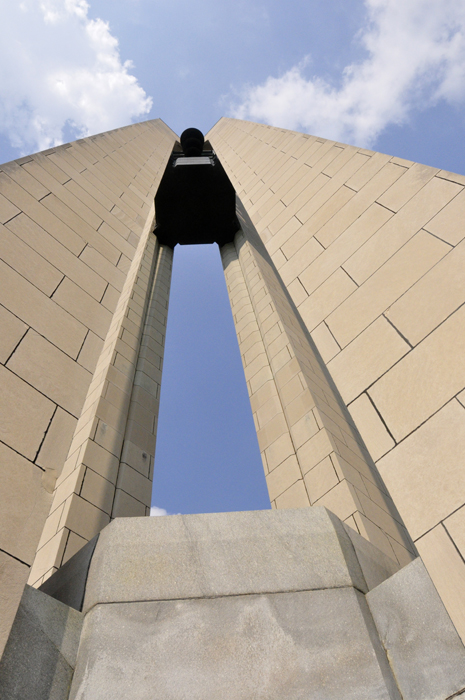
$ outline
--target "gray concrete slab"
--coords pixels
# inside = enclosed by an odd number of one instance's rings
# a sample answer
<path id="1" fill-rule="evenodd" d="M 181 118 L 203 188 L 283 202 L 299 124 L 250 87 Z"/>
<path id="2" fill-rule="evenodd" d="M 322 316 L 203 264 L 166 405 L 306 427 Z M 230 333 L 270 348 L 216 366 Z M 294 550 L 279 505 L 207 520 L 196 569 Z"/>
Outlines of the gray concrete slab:
<path id="1" fill-rule="evenodd" d="M 93 554 L 98 540 L 99 535 L 97 535 L 86 544 L 57 571 L 42 584 L 39 589 L 48 595 L 81 612 L 83 603 L 88 573 Z"/>
<path id="2" fill-rule="evenodd" d="M 382 642 L 387 652 L 390 663 L 403 696 L 404 700 L 443 700 L 465 689 L 465 649 L 420 558 L 418 558 L 366 595 L 367 600 Z"/>
<path id="3" fill-rule="evenodd" d="M 82 623 L 83 615 L 36 589 L 26 586 L 0 665 L 0 699 L 5 700 L 67 700 L 73 671 L 76 661 Z"/>
<path id="4" fill-rule="evenodd" d="M 97 605 L 86 615 L 78 661 L 69 700 L 124 700 L 135 697 L 140 700 L 401 700 L 362 594 L 352 588 L 340 588 L 331 590 L 261 595 L 230 596 L 222 598 Z"/>
<path id="5" fill-rule="evenodd" d="M 351 541 L 340 520 L 324 508 L 303 508 L 293 510 L 267 511 L 171 516 L 152 518 L 123 518 L 114 520 L 101 532 L 90 567 L 83 610 L 87 611 L 98 603 L 177 599 L 353 586 L 363 591 L 368 590 Z"/>
<path id="6" fill-rule="evenodd" d="M 391 559 L 371 543 L 350 527 L 345 524 L 345 528 L 352 542 L 365 579 L 369 590 L 377 586 L 398 571 L 400 566 L 397 562 Z"/>

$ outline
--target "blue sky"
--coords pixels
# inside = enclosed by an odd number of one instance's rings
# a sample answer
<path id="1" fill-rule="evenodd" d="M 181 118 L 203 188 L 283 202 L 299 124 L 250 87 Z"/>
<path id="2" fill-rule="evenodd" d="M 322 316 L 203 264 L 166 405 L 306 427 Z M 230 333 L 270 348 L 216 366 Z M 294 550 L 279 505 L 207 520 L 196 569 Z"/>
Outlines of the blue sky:
<path id="1" fill-rule="evenodd" d="M 150 118 L 160 117 L 179 133 L 190 125 L 206 131 L 223 115 L 237 116 L 340 140 L 457 172 L 465 173 L 465 3 L 461 0 L 279 0 L 173 0 L 169 3 L 151 0 L 0 0 L 3 33 L 0 49 L 0 162 L 68 140 Z M 218 253 L 214 248 L 177 248 L 176 253 L 157 453 L 154 503 L 172 513 L 267 508 L 267 497 L 234 333 Z M 196 306 L 204 314 L 194 319 Z"/>

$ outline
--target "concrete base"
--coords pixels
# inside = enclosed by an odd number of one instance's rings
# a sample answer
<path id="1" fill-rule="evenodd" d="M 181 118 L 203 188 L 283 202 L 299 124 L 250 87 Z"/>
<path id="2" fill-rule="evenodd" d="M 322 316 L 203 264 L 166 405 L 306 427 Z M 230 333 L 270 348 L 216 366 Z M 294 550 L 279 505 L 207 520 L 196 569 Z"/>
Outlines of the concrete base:
<path id="1" fill-rule="evenodd" d="M 7 644 L 0 663 L 0 699 L 5 700 L 67 700 L 77 655 L 83 618 L 82 614 L 32 587 L 26 586 Z"/>
<path id="2" fill-rule="evenodd" d="M 420 559 L 397 572 L 393 562 L 322 507 L 292 510 L 118 519 L 102 530 L 90 563 L 82 614 L 30 588 L 25 599 L 33 618 L 42 618 L 48 604 L 48 627 L 37 637 L 34 625 L 23 625 L 21 609 L 8 645 L 9 652 L 0 677 L 1 700 L 128 700 L 251 700 L 446 700 L 465 691 L 465 650 Z M 62 645 L 64 611 L 72 613 L 74 628 L 85 616 L 74 675 L 69 692 L 76 651 L 76 633 L 71 634 L 74 646 Z M 66 589 L 71 601 L 81 597 L 83 576 L 67 576 Z M 29 672 L 25 660 L 31 653 L 33 661 Z M 81 570 L 80 559 L 70 570 Z M 56 584 L 58 596 L 64 587 Z"/>

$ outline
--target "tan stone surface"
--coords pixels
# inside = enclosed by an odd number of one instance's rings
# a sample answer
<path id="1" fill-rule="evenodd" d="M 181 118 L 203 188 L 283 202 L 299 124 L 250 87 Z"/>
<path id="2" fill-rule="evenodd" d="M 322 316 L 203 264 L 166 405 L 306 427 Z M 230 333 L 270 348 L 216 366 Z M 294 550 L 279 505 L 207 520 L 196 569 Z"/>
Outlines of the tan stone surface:
<path id="1" fill-rule="evenodd" d="M 115 487 L 112 483 L 88 467 L 85 472 L 80 492 L 80 496 L 110 515 L 112 510 Z"/>
<path id="2" fill-rule="evenodd" d="M 90 294 L 96 299 L 100 301 L 107 282 L 65 246 L 63 242 L 58 240 L 28 217 L 22 213 L 6 225 L 8 229 L 47 260 L 52 265 Z"/>
<path id="3" fill-rule="evenodd" d="M 15 557 L 28 565 L 32 564 L 39 539 L 43 523 L 48 513 L 51 502 L 51 495 L 42 487 L 42 479 L 43 471 L 0 442 L 0 476 L 2 505 L 0 511 L 0 550 L 8 552 Z"/>
<path id="4" fill-rule="evenodd" d="M 434 217 L 425 225 L 425 229 L 452 245 L 458 244 L 465 236 L 464 218 L 465 216 L 465 192 L 462 191 Z M 462 175 L 462 180 L 461 184 L 465 186 L 465 180 Z"/>
<path id="5" fill-rule="evenodd" d="M 457 401 L 453 400 L 387 455 L 378 461 L 378 468 L 401 515 L 413 539 L 416 540 L 462 505 L 465 500 L 465 473 L 463 467 L 463 456 L 465 448 L 465 410 Z"/>
<path id="6" fill-rule="evenodd" d="M 84 325 L 74 318 L 25 279 L 0 260 L 0 297 L 4 306 L 25 323 L 33 328 L 55 345 L 74 358 L 77 356 L 84 340 L 87 330 Z"/>
<path id="7" fill-rule="evenodd" d="M 20 213 L 20 209 L 2 195 L 0 193 L 0 223 L 5 223 L 11 219 L 15 216 Z"/>
<path id="8" fill-rule="evenodd" d="M 406 343 L 385 318 L 381 316 L 377 319 L 348 345 L 332 360 L 328 364 L 328 368 L 345 402 L 349 403 L 360 394 L 410 350 L 410 346 Z"/>
<path id="9" fill-rule="evenodd" d="M 465 557 L 465 507 L 463 506 L 453 513 L 453 514 L 443 521 L 443 524 L 463 558 Z"/>
<path id="10" fill-rule="evenodd" d="M 352 197 L 348 203 L 344 206 L 317 232 L 316 236 L 319 242 L 326 248 L 371 205 L 391 185 L 403 174 L 404 169 L 389 162 L 375 175 L 371 179 L 359 192 Z"/>
<path id="11" fill-rule="evenodd" d="M 38 254 L 35 250 L 21 241 L 6 226 L 0 226 L 0 258 L 27 279 L 45 294 L 50 297 L 63 278 L 63 274 L 49 263 L 43 256 Z"/>
<path id="12" fill-rule="evenodd" d="M 380 204 L 396 212 L 408 201 L 428 182 L 437 174 L 438 170 L 421 164 L 413 164 L 378 200 Z"/>
<path id="13" fill-rule="evenodd" d="M 69 532 L 68 538 L 63 556 L 62 563 L 64 564 L 86 544 L 88 541 L 72 532 Z"/>
<path id="14" fill-rule="evenodd" d="M 0 394 L 0 440 L 29 459 L 34 459 L 47 429 L 56 405 L 6 368 L 0 366 L 0 382 L 2 390 Z"/>
<path id="15" fill-rule="evenodd" d="M 441 323 L 465 301 L 465 281 L 463 273 L 465 265 L 465 242 L 462 242 L 441 260 L 394 304 L 387 310 L 386 315 L 390 320 L 414 346 Z"/>
<path id="16" fill-rule="evenodd" d="M 278 496 L 275 502 L 277 508 L 294 508 L 309 507 L 310 503 L 303 480 L 300 480 L 296 482 L 282 494 Z"/>
<path id="17" fill-rule="evenodd" d="M 2 331 L 0 335 L 0 361 L 3 365 L 10 356 L 17 345 L 25 333 L 28 327 L 19 319 L 2 306 L 0 306 L 0 326 Z"/>
<path id="18" fill-rule="evenodd" d="M 465 306 L 461 308 L 418 345 L 369 389 L 369 393 L 376 406 L 396 440 L 402 439 L 426 420 L 465 387 L 465 335 L 463 331 L 465 320 Z"/>
<path id="19" fill-rule="evenodd" d="M 126 464 L 122 464 L 119 471 L 117 487 L 133 497 L 147 506 L 151 506 L 152 485 L 152 481 L 137 470 L 134 469 Z"/>
<path id="20" fill-rule="evenodd" d="M 342 520 L 344 520 L 361 509 L 360 507 L 355 490 L 351 484 L 345 480 L 343 480 L 316 501 L 312 502 L 312 505 L 324 506 L 336 515 Z"/>
<path id="21" fill-rule="evenodd" d="M 450 250 L 446 244 L 421 230 L 404 246 L 393 256 L 326 319 L 327 324 L 340 345 L 344 347 L 392 304 Z"/>
<path id="22" fill-rule="evenodd" d="M 307 441 L 297 452 L 299 461 L 303 474 L 305 474 L 333 451 L 334 447 L 326 430 L 322 429 Z"/>
<path id="23" fill-rule="evenodd" d="M 295 455 L 291 455 L 272 471 L 266 477 L 270 500 L 270 502 L 274 500 L 302 477 L 298 462 Z"/>
<path id="24" fill-rule="evenodd" d="M 30 330 L 24 337 L 8 362 L 7 367 L 16 374 L 75 417 L 79 416 L 91 378 L 91 374 L 36 332 Z"/>
<path id="25" fill-rule="evenodd" d="M 319 256 L 317 260 L 310 264 L 300 276 L 300 280 L 309 295 L 332 274 L 383 225 L 394 215 L 392 213 L 375 202 L 350 226 Z"/>
<path id="26" fill-rule="evenodd" d="M 358 289 L 357 286 L 349 276 L 345 273 L 343 269 L 339 268 L 302 303 L 298 309 L 309 330 L 311 331 L 324 320 L 354 292 Z"/>
<path id="27" fill-rule="evenodd" d="M 66 523 L 66 527 L 87 540 L 89 540 L 109 523 L 110 519 L 109 515 L 89 502 L 80 497 L 76 493 L 66 501 L 60 525 L 62 528 L 64 523 Z"/>
<path id="28" fill-rule="evenodd" d="M 359 285 L 366 280 L 398 251 L 401 253 L 403 245 L 407 243 L 437 212 L 456 196 L 461 187 L 447 181 L 434 178 L 424 187 L 393 217 L 381 228 L 343 265 Z M 424 242 L 426 256 L 428 247 L 426 236 L 422 235 L 418 238 Z M 449 249 L 444 246 L 444 255 Z"/>
<path id="29" fill-rule="evenodd" d="M 50 489 L 54 487 L 54 481 L 60 473 L 66 459 L 77 421 L 75 417 L 58 407 L 53 416 L 52 421 L 48 429 L 36 460 L 36 464 L 43 468 L 46 472 L 50 472 L 50 481 L 46 486 Z"/>
<path id="30" fill-rule="evenodd" d="M 146 515 L 146 506 L 141 502 L 137 500 L 133 497 L 120 489 L 116 489 L 113 511 L 112 517 L 140 517 Z"/>
<path id="31" fill-rule="evenodd" d="M 108 330 L 111 318 L 110 312 L 69 279 L 66 277 L 53 294 L 53 300 L 97 335 L 101 338 L 104 338 Z"/>
<path id="32" fill-rule="evenodd" d="M 339 483 L 339 480 L 330 457 L 328 456 L 306 474 L 304 480 L 311 503 L 315 502 Z"/>
<path id="33" fill-rule="evenodd" d="M 349 405 L 349 409 L 352 417 L 374 461 L 376 461 L 387 452 L 395 446 L 394 441 L 387 431 L 385 426 L 367 395 L 363 394 Z"/>
<path id="34" fill-rule="evenodd" d="M 465 564 L 457 551 L 443 526 L 439 525 L 416 542 L 419 553 L 446 608 L 460 636 L 465 644 Z"/>

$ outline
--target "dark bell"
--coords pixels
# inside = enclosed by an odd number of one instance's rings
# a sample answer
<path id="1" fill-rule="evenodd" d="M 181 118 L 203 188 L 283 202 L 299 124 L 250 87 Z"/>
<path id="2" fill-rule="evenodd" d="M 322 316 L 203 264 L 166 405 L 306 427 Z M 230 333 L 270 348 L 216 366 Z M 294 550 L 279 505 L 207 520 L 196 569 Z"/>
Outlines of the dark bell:
<path id="1" fill-rule="evenodd" d="M 204 137 L 201 131 L 195 128 L 188 128 L 181 135 L 180 139 L 183 152 L 186 157 L 197 157 L 202 155 L 204 141 Z"/>

